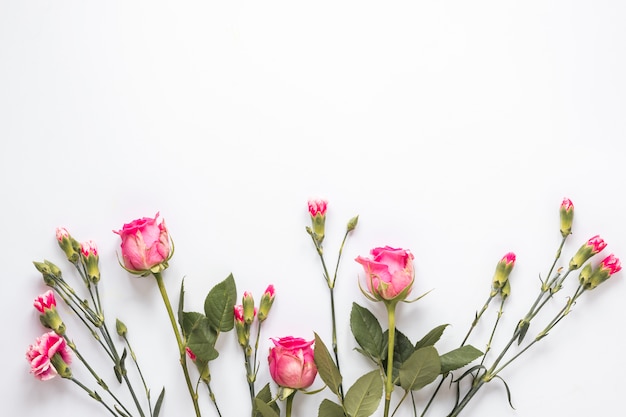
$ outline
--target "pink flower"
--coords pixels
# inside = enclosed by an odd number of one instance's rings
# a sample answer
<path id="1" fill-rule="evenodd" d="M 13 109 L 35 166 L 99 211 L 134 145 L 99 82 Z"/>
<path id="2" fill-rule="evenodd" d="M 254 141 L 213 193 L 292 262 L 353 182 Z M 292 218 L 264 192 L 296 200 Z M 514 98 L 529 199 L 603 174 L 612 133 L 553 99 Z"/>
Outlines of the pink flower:
<path id="1" fill-rule="evenodd" d="M 516 256 L 513 252 L 509 252 L 504 255 L 498 263 L 496 269 L 492 283 L 494 290 L 499 290 L 503 288 L 507 282 L 509 278 L 511 272 L 515 264 Z"/>
<path id="2" fill-rule="evenodd" d="M 196 356 L 193 352 L 189 347 L 185 347 L 186 352 L 188 357 L 193 361 L 195 362 L 197 357 Z"/>
<path id="3" fill-rule="evenodd" d="M 305 339 L 288 336 L 278 339 L 271 339 L 275 346 L 271 348 L 268 359 L 269 363 L 270 374 L 272 378 L 279 386 L 294 389 L 303 389 L 311 386 L 314 381 L 317 374 L 317 369 L 314 360 L 314 353 L 312 347 L 313 341 L 305 341 Z"/>
<path id="4" fill-rule="evenodd" d="M 154 218 L 145 217 L 124 225 L 121 230 L 114 232 L 122 238 L 121 249 L 125 268 L 133 272 L 146 274 L 150 272 L 160 272 L 167 267 L 167 262 L 171 256 L 170 238 L 166 227 L 164 221 L 157 222 L 158 212 Z"/>
<path id="5" fill-rule="evenodd" d="M 372 258 L 357 257 L 355 260 L 363 266 L 366 274 L 366 282 L 368 290 L 372 297 L 376 300 L 389 300 L 405 299 L 411 291 L 414 280 L 414 270 L 413 261 L 414 257 L 408 250 L 392 248 L 388 246 L 371 249 Z"/>
<path id="6" fill-rule="evenodd" d="M 271 283 L 266 289 L 263 295 L 262 295 L 259 307 L 258 316 L 259 321 L 263 321 L 266 319 L 269 312 L 274 301 L 275 295 L 275 291 L 274 287 Z"/>
<path id="7" fill-rule="evenodd" d="M 94 256 L 98 256 L 98 251 L 96 243 L 92 240 L 87 240 L 89 241 L 83 242 L 80 245 L 81 252 L 84 257 L 89 257 L 90 255 Z"/>
<path id="8" fill-rule="evenodd" d="M 56 237 L 59 242 L 62 242 L 64 238 L 65 238 L 69 239 L 70 235 L 66 228 L 62 227 L 57 227 L 56 230 Z"/>
<path id="9" fill-rule="evenodd" d="M 56 367 L 53 363 L 65 364 L 65 367 L 71 363 L 71 357 L 65 339 L 53 332 L 48 332 L 37 338 L 35 344 L 29 346 L 26 356 L 31 366 L 31 372 L 37 378 L 41 380 L 49 380 L 58 374 Z"/>
<path id="10" fill-rule="evenodd" d="M 589 239 L 586 243 L 582 245 L 570 261 L 569 266 L 570 270 L 575 270 L 579 268 L 589 259 L 596 254 L 603 250 L 607 245 L 602 238 L 598 234 Z"/>
<path id="11" fill-rule="evenodd" d="M 243 305 L 235 305 L 234 308 L 234 315 L 235 321 L 240 323 L 243 324 L 244 322 L 244 316 L 243 311 L 244 313 Z"/>
<path id="12" fill-rule="evenodd" d="M 620 260 L 612 254 L 611 254 L 602 260 L 598 268 L 593 271 L 589 277 L 585 276 L 581 271 L 580 281 L 584 288 L 590 290 L 595 288 L 608 279 L 614 274 L 618 272 L 622 269 Z M 589 268 L 587 266 L 582 270 L 584 271 Z"/>
<path id="13" fill-rule="evenodd" d="M 612 275 L 618 272 L 622 269 L 620 260 L 612 254 L 608 255 L 605 259 L 601 261 L 600 265 L 600 269 L 604 269 L 610 274 L 608 275 Z"/>
<path id="14" fill-rule="evenodd" d="M 56 307 L 56 302 L 54 294 L 50 289 L 43 294 L 37 297 L 34 301 L 34 306 L 40 313 L 44 314 L 46 309 L 50 310 Z"/>
<path id="15" fill-rule="evenodd" d="M 328 204 L 327 200 L 321 199 L 312 199 L 308 200 L 308 209 L 311 216 L 314 217 L 318 215 L 325 216 L 327 208 L 327 204 Z"/>
<path id="16" fill-rule="evenodd" d="M 573 204 L 571 200 L 567 198 L 564 198 L 561 204 L 560 208 L 566 211 L 570 211 L 574 208 Z"/>

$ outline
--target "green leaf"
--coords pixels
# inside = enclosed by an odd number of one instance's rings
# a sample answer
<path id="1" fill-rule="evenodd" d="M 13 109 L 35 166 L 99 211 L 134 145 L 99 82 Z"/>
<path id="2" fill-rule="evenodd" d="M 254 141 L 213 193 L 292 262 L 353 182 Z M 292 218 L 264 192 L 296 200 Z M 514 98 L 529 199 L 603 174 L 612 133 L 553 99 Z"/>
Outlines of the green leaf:
<path id="1" fill-rule="evenodd" d="M 325 398 L 320 405 L 318 413 L 318 417 L 346 417 L 342 407 L 340 405 L 333 402 Z"/>
<path id="2" fill-rule="evenodd" d="M 441 374 L 446 374 L 451 371 L 458 369 L 468 364 L 484 354 L 482 352 L 471 345 L 466 345 L 453 350 L 445 354 L 440 357 L 441 367 Z"/>
<path id="3" fill-rule="evenodd" d="M 184 277 L 182 281 L 181 280 L 181 285 L 179 299 L 177 314 L 178 321 L 181 328 L 183 328 L 183 320 L 184 300 Z"/>
<path id="4" fill-rule="evenodd" d="M 374 359 L 380 360 L 383 348 L 383 336 L 382 329 L 377 319 L 369 310 L 353 302 L 350 318 L 350 323 L 352 332 L 358 344 Z"/>
<path id="5" fill-rule="evenodd" d="M 339 387 L 342 381 L 342 377 L 327 348 L 317 333 L 315 333 L 314 358 L 320 377 L 323 381 L 335 395 L 340 396 Z"/>
<path id="6" fill-rule="evenodd" d="M 192 330 L 197 324 L 199 320 L 200 320 L 206 317 L 203 314 L 195 312 L 181 312 L 179 319 L 180 324 L 182 331 L 183 336 L 186 340 L 190 334 Z"/>
<path id="7" fill-rule="evenodd" d="M 415 349 L 412 342 L 408 339 L 409 338 L 397 329 L 395 329 L 394 353 L 393 366 L 393 373 L 392 378 L 395 384 L 398 385 L 397 380 L 400 367 L 413 353 Z M 387 341 L 383 349 L 383 368 L 386 369 L 387 365 L 388 334 L 388 330 L 387 329 L 383 334 L 383 340 Z"/>
<path id="8" fill-rule="evenodd" d="M 424 336 L 421 340 L 417 342 L 415 346 L 415 350 L 425 347 L 429 346 L 433 346 L 441 337 L 444 331 L 448 324 L 444 324 L 436 327 Z"/>
<path id="9" fill-rule="evenodd" d="M 383 391 L 383 384 L 379 370 L 374 370 L 362 376 L 353 384 L 345 395 L 344 404 L 345 410 L 350 417 L 368 417 L 374 413 L 377 409 L 381 400 Z"/>
<path id="10" fill-rule="evenodd" d="M 187 337 L 187 345 L 196 356 L 198 361 L 207 362 L 216 359 L 218 356 L 218 351 L 214 348 L 217 338 L 217 333 L 213 328 L 208 318 L 201 315 L 197 320 L 196 320 Z M 185 316 L 190 313 L 184 313 Z"/>
<path id="11" fill-rule="evenodd" d="M 272 402 L 272 395 L 269 383 L 268 383 L 257 393 L 256 398 L 269 405 L 277 414 L 280 414 L 280 410 L 276 402 Z M 262 415 L 257 409 L 255 415 L 256 417 L 262 417 Z"/>
<path id="12" fill-rule="evenodd" d="M 165 388 L 163 387 L 161 392 L 159 396 L 155 405 L 153 413 L 153 417 L 158 417 L 164 397 L 165 393 Z"/>
<path id="13" fill-rule="evenodd" d="M 236 302 L 237 294 L 236 286 L 234 278 L 231 273 L 225 280 L 219 283 L 210 290 L 205 300 L 204 306 L 205 314 L 209 318 L 211 326 L 218 332 L 223 332 L 230 331 L 234 326 L 234 306 Z"/>
<path id="14" fill-rule="evenodd" d="M 262 400 L 258 398 L 255 398 L 254 402 L 256 407 L 257 412 L 263 417 L 280 417 L 278 412 L 275 411 L 275 410 Z"/>
<path id="15" fill-rule="evenodd" d="M 439 376 L 441 366 L 439 356 L 437 351 L 432 345 L 416 350 L 402 365 L 399 372 L 400 383 L 401 387 L 407 391 L 420 389 L 432 382 Z"/>

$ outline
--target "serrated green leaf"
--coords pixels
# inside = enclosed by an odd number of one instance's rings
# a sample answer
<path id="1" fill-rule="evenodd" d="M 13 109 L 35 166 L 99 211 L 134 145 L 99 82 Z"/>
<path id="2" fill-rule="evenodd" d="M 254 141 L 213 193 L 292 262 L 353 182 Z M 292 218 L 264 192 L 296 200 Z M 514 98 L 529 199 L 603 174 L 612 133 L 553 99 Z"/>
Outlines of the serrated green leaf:
<path id="1" fill-rule="evenodd" d="M 254 400 L 257 412 L 263 417 L 280 417 L 278 413 L 271 407 L 266 403 L 258 398 L 254 398 L 256 399 Z"/>
<path id="2" fill-rule="evenodd" d="M 272 395 L 269 383 L 267 383 L 258 393 L 255 398 L 260 400 L 267 404 L 278 414 L 280 414 L 280 410 L 276 402 L 272 402 Z M 262 417 L 262 415 L 259 411 L 255 409 L 255 417 Z"/>
<path id="3" fill-rule="evenodd" d="M 406 360 L 412 355 L 415 350 L 413 344 L 406 335 L 405 335 L 397 329 L 395 329 L 394 354 L 393 374 L 392 378 L 395 384 L 399 385 L 397 381 L 399 369 L 404 362 Z M 383 340 L 387 341 L 384 345 L 382 356 L 383 369 L 387 368 L 388 331 L 388 330 L 383 333 Z"/>
<path id="4" fill-rule="evenodd" d="M 192 330 L 197 324 L 199 320 L 200 320 L 206 317 L 202 314 L 197 312 L 181 312 L 181 318 L 179 319 L 182 332 L 184 338 L 187 339 Z"/>
<path id="5" fill-rule="evenodd" d="M 350 417 L 368 417 L 374 413 L 378 407 L 383 394 L 383 384 L 380 373 L 377 369 L 362 376 L 353 384 L 345 395 L 344 404 L 345 410 Z"/>
<path id="6" fill-rule="evenodd" d="M 383 335 L 381 326 L 375 316 L 367 309 L 353 302 L 350 318 L 350 324 L 352 332 L 358 344 L 374 359 L 380 360 L 383 348 Z"/>
<path id="7" fill-rule="evenodd" d="M 234 306 L 236 302 L 237 294 L 236 286 L 234 278 L 231 273 L 225 280 L 219 283 L 212 288 L 205 299 L 204 307 L 205 313 L 210 322 L 211 326 L 218 332 L 223 332 L 230 331 L 234 326 Z"/>
<path id="8" fill-rule="evenodd" d="M 333 402 L 327 399 L 324 399 L 319 407 L 318 413 L 318 417 L 346 417 L 342 407 L 340 405 Z"/>
<path id="9" fill-rule="evenodd" d="M 319 375 L 324 382 L 335 395 L 340 396 L 339 388 L 342 381 L 342 377 L 327 348 L 317 333 L 314 333 L 315 337 L 314 354 L 314 359 Z"/>
<path id="10" fill-rule="evenodd" d="M 468 364 L 484 354 L 482 352 L 471 345 L 466 345 L 453 350 L 445 354 L 440 357 L 441 367 L 441 374 L 446 374 L 451 371 L 458 369 Z"/>
<path id="11" fill-rule="evenodd" d="M 421 340 L 417 342 L 415 346 L 415 350 L 425 347 L 429 346 L 433 346 L 441 337 L 444 331 L 448 324 L 444 324 L 436 327 L 426 334 Z"/>
<path id="12" fill-rule="evenodd" d="M 217 332 L 211 326 L 209 319 L 201 314 L 193 312 L 183 312 L 183 326 L 186 335 L 187 345 L 196 356 L 197 360 L 201 362 L 208 362 L 218 358 L 218 353 L 215 349 L 215 343 L 217 340 Z"/>
<path id="13" fill-rule="evenodd" d="M 439 376 L 441 367 L 439 356 L 436 349 L 432 346 L 429 346 L 416 350 L 402 365 L 399 372 L 400 386 L 407 391 L 418 390 L 432 382 Z"/>

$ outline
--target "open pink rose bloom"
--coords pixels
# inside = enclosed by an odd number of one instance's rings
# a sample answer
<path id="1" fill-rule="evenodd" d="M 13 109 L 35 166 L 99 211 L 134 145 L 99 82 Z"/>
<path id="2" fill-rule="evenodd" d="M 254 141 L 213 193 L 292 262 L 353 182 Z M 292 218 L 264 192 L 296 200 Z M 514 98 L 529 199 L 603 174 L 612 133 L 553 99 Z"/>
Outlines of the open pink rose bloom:
<path id="1" fill-rule="evenodd" d="M 373 297 L 378 300 L 391 300 L 395 299 L 401 295 L 405 297 L 411 292 L 414 279 L 413 255 L 407 250 L 394 248 L 386 246 L 372 249 L 370 253 L 372 258 L 366 258 L 359 256 L 355 260 L 363 266 L 366 274 L 366 282 L 368 290 Z"/>
<path id="2" fill-rule="evenodd" d="M 317 374 L 317 370 L 314 360 L 314 353 L 311 345 L 315 342 L 289 336 L 278 339 L 271 339 L 276 347 L 271 348 L 268 359 L 269 363 L 269 368 L 272 379 L 280 386 L 287 388 L 300 389 L 306 388 L 313 384 Z"/>
<path id="3" fill-rule="evenodd" d="M 121 248 L 124 265 L 128 270 L 135 271 L 148 271 L 157 266 L 166 262 L 169 258 L 171 253 L 170 240 L 167 229 L 163 221 L 157 222 L 158 214 L 153 218 L 144 217 L 123 225 L 123 228 L 115 233 L 119 235 L 122 241 Z"/>

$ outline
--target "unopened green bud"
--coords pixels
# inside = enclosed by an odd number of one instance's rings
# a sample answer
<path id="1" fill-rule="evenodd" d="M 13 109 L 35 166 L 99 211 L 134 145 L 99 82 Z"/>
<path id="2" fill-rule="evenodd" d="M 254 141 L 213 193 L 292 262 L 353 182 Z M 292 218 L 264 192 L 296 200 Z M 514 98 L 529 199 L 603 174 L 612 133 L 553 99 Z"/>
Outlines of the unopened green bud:
<path id="1" fill-rule="evenodd" d="M 579 275 L 579 281 L 581 285 L 586 286 L 588 285 L 590 276 L 591 276 L 592 272 L 592 267 L 590 263 L 587 263 L 582 269 Z"/>
<path id="2" fill-rule="evenodd" d="M 265 291 L 261 299 L 258 314 L 258 318 L 260 322 L 264 321 L 267 317 L 274 301 L 275 293 L 274 286 L 270 284 Z"/>
<path id="3" fill-rule="evenodd" d="M 358 217 L 359 217 L 358 215 L 349 220 L 349 221 L 347 225 L 347 231 L 349 232 L 355 229 L 358 223 Z"/>
<path id="4" fill-rule="evenodd" d="M 76 264 L 79 259 L 80 244 L 72 237 L 66 229 L 62 227 L 58 227 L 56 230 L 56 237 L 59 245 L 64 252 L 67 258 L 71 263 Z"/>
<path id="5" fill-rule="evenodd" d="M 128 330 L 126 326 L 121 320 L 117 319 L 116 320 L 116 330 L 119 336 L 124 337 L 127 335 Z"/>
<path id="6" fill-rule="evenodd" d="M 563 237 L 568 236 L 571 232 L 574 214 L 574 207 L 572 202 L 568 198 L 564 198 L 561 204 L 559 212 L 560 214 L 560 231 Z"/>
<path id="7" fill-rule="evenodd" d="M 243 296 L 242 300 L 243 310 L 243 317 L 244 321 L 248 326 L 252 323 L 256 314 L 256 309 L 254 304 L 254 300 L 252 294 L 246 291 Z"/>
<path id="8" fill-rule="evenodd" d="M 514 252 L 510 252 L 505 255 L 502 258 L 497 264 L 493 279 L 492 284 L 493 289 L 499 290 L 503 288 L 507 282 L 510 274 L 514 266 L 516 259 Z"/>
<path id="9" fill-rule="evenodd" d="M 98 264 L 99 258 L 97 246 L 95 242 L 91 240 L 80 244 L 81 260 L 85 268 L 88 277 L 91 282 L 95 284 L 99 282 L 100 278 L 100 273 Z"/>
<path id="10" fill-rule="evenodd" d="M 325 222 L 327 206 L 327 200 L 319 199 L 315 200 L 313 199 L 308 201 L 308 207 L 312 222 L 312 235 L 317 240 L 318 245 L 322 243 L 325 233 Z"/>

